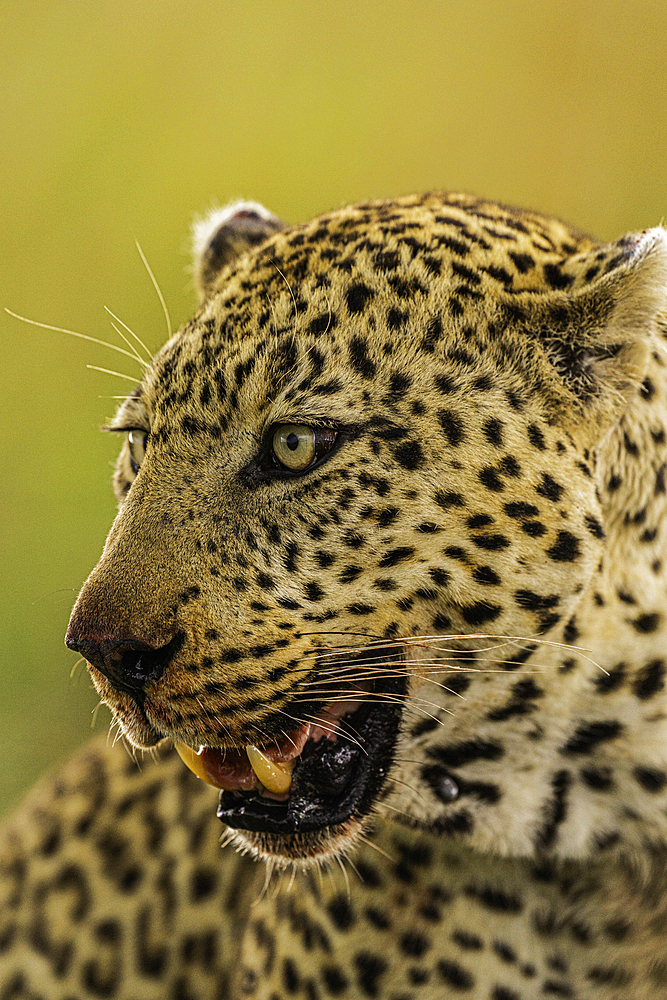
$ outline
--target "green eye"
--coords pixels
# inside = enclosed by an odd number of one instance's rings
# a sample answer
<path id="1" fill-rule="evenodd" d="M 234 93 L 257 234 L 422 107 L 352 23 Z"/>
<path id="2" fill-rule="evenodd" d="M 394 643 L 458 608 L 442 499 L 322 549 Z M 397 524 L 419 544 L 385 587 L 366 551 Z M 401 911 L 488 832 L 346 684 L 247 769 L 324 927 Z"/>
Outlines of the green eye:
<path id="1" fill-rule="evenodd" d="M 130 454 L 130 460 L 133 473 L 137 474 L 145 456 L 145 452 L 148 436 L 146 431 L 138 429 L 128 431 L 128 443 Z"/>
<path id="2" fill-rule="evenodd" d="M 280 465 L 291 471 L 304 471 L 311 467 L 316 461 L 330 450 L 336 439 L 336 432 L 330 428 L 314 428 L 306 425 L 286 424 L 277 427 L 273 433 L 272 442 L 273 454 Z"/>

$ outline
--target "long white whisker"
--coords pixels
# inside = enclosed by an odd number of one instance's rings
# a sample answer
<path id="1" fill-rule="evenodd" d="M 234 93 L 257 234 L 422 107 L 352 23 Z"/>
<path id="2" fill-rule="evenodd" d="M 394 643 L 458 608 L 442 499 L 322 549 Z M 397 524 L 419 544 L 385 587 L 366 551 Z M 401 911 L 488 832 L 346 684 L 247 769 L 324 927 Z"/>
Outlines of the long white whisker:
<path id="1" fill-rule="evenodd" d="M 397 858 L 389 854 L 381 848 L 366 836 L 361 833 L 357 834 L 358 839 L 369 847 L 377 852 L 386 859 L 394 864 L 398 862 Z"/>
<path id="2" fill-rule="evenodd" d="M 346 862 L 350 867 L 360 882 L 363 883 L 363 879 L 357 867 L 347 852 L 346 850 L 342 855 Z"/>
<path id="3" fill-rule="evenodd" d="M 295 320 L 298 316 L 298 309 L 295 297 L 291 286 L 284 274 L 275 262 L 276 261 L 271 260 L 271 262 L 278 272 L 285 283 L 290 293 L 293 302 L 295 313 Z"/>
<path id="4" fill-rule="evenodd" d="M 421 793 L 411 785 L 407 782 L 394 776 L 389 779 L 392 783 L 402 785 L 414 794 L 414 792 L 421 801 L 426 802 L 426 800 L 422 793 Z"/>
<path id="5" fill-rule="evenodd" d="M 354 682 L 359 681 L 382 679 L 389 677 L 413 677 L 417 676 L 419 680 L 437 687 L 464 700 L 464 696 L 448 687 L 447 684 L 436 680 L 427 674 L 422 675 L 408 670 L 397 670 L 385 671 L 379 670 L 374 674 L 369 673 L 358 678 L 355 675 Z M 300 687 L 300 691 L 306 696 L 306 700 L 325 700 L 328 696 L 330 700 L 340 700 L 347 696 L 355 697 L 355 687 L 346 691 L 338 686 L 334 686 L 327 688 L 322 688 L 319 680 L 314 680 Z M 363 694 L 379 694 L 382 692 L 367 692 L 362 689 L 356 693 Z M 350 680 L 346 676 L 345 680 Z"/>
<path id="6" fill-rule="evenodd" d="M 532 644 L 575 652 L 594 666 L 604 671 L 600 664 L 587 654 L 591 652 L 588 648 L 554 641 L 523 637 L 503 637 L 503 641 L 498 641 L 477 651 L 464 650 L 454 647 L 445 647 L 433 644 L 433 640 L 450 641 L 454 638 L 469 639 L 497 639 L 489 635 L 471 634 L 467 636 L 434 636 L 405 638 L 387 643 L 378 640 L 361 646 L 346 646 L 323 650 L 300 658 L 300 662 L 329 660 L 343 656 L 352 656 L 357 659 L 348 661 L 351 666 L 359 663 L 359 657 L 363 655 L 362 667 L 370 661 L 366 654 L 390 646 L 397 648 L 407 648 L 421 647 L 442 654 L 436 660 L 424 661 L 415 661 L 415 670 L 419 669 L 420 663 L 454 659 L 458 662 L 480 662 L 480 655 L 510 644 Z M 523 666 L 521 661 L 497 658 L 491 661 L 485 656 L 486 661 Z M 381 653 L 374 659 L 379 662 L 384 661 Z"/>
<path id="7" fill-rule="evenodd" d="M 116 376 L 126 380 L 133 382 L 136 386 L 137 382 L 137 379 L 133 377 L 105 368 L 98 366 L 89 364 L 85 366 L 89 369 Z M 128 353 L 127 351 L 122 353 Z"/>
<path id="8" fill-rule="evenodd" d="M 111 324 L 114 330 L 128 346 L 131 350 L 132 354 L 142 367 L 146 368 L 146 363 L 132 346 L 131 342 L 129 340 L 123 333 L 119 326 L 113 322 Z"/>
<path id="9" fill-rule="evenodd" d="M 137 342 L 145 352 L 148 360 L 151 356 L 151 352 L 147 346 L 135 332 L 106 306 L 104 308 L 106 312 L 128 332 Z M 149 360 L 142 363 L 148 364 Z"/>
<path id="10" fill-rule="evenodd" d="M 360 692 L 344 692 L 340 697 L 344 698 L 349 695 L 354 696 L 354 700 L 364 704 L 393 704 L 404 705 L 406 711 L 410 710 L 435 720 L 439 725 L 443 724 L 440 719 L 430 713 L 425 706 L 431 709 L 454 716 L 453 712 L 425 698 L 418 698 L 413 695 L 408 696 L 381 692 L 376 693 L 370 692 L 363 692 L 364 697 L 359 697 Z M 292 704 L 307 704 L 320 699 L 305 698 L 295 700 Z M 304 714 L 304 719 L 314 720 L 316 724 L 326 728 L 317 717 Z M 347 731 L 336 728 L 331 731 L 337 733 Z"/>
<path id="11" fill-rule="evenodd" d="M 478 657 L 460 657 L 461 662 L 478 665 L 463 666 L 449 662 L 453 657 L 437 659 L 410 661 L 404 664 L 404 671 L 399 670 L 397 665 L 404 661 L 385 661 L 387 669 L 380 665 L 376 667 L 366 661 L 359 667 L 356 660 L 345 661 L 337 667 L 319 671 L 317 677 L 308 678 L 300 682 L 302 688 L 323 683 L 331 683 L 339 672 L 350 683 L 367 679 L 396 676 L 427 677 L 431 674 L 511 673 L 508 667 L 522 667 L 521 674 L 541 673 L 552 668 L 547 664 L 534 663 L 527 669 L 521 661 L 494 658 L 480 662 Z M 492 664 L 497 663 L 505 665 L 497 669 L 484 664 Z M 596 662 L 585 657 L 595 666 L 603 670 Z M 433 669 L 427 670 L 423 668 L 432 665 Z"/>
<path id="12" fill-rule="evenodd" d="M 378 805 L 378 811 L 380 812 L 385 809 L 393 812 L 400 816 L 406 817 L 411 820 L 415 819 L 407 812 L 387 803 L 385 800 Z"/>
<path id="13" fill-rule="evenodd" d="M 137 362 L 137 355 L 122 348 L 117 345 L 111 344 L 98 338 L 87 335 L 52 325 L 43 323 L 20 315 L 5 307 L 5 311 L 11 316 L 21 321 L 34 326 L 55 332 L 59 332 L 103 346 L 125 356 L 126 356 Z"/>
<path id="14" fill-rule="evenodd" d="M 336 725 L 328 725 L 325 720 L 321 720 L 318 716 L 305 713 L 301 718 L 291 715 L 282 708 L 279 713 L 303 726 L 305 720 L 313 723 L 331 735 L 337 736 L 341 734 L 347 737 L 350 741 L 355 743 L 365 754 L 366 752 L 362 744 L 347 731 L 343 733 Z"/>
<path id="15" fill-rule="evenodd" d="M 355 659 L 346 660 L 336 665 L 317 670 L 317 679 L 327 680 L 341 674 L 353 681 L 368 677 L 383 675 L 390 676 L 413 675 L 425 666 L 434 665 L 441 671 L 446 670 L 449 665 L 445 659 L 436 658 L 432 659 L 406 662 L 403 658 L 390 660 L 385 658 L 366 659 L 361 660 Z M 462 669 L 455 667 L 451 669 Z"/>
<path id="16" fill-rule="evenodd" d="M 378 648 L 423 646 L 443 652 L 459 653 L 464 651 L 457 647 L 442 647 L 443 642 L 489 640 L 494 644 L 484 647 L 483 652 L 513 643 L 520 644 L 551 646 L 568 650 L 575 650 L 583 654 L 592 652 L 589 648 L 543 639 L 537 636 L 501 636 L 488 633 L 466 633 L 445 635 L 439 634 L 399 637 L 388 639 L 368 633 L 359 632 L 349 633 L 342 631 L 321 631 L 310 633 L 300 633 L 304 636 L 313 635 L 341 635 L 365 637 L 371 637 L 371 641 L 360 647 L 353 646 L 339 647 L 329 650 L 323 650 L 313 657 L 332 655 L 345 651 L 352 653 Z"/>
<path id="17" fill-rule="evenodd" d="M 166 321 L 168 333 L 168 337 L 172 338 L 172 328 L 169 313 L 163 296 L 156 279 L 151 269 L 140 245 L 138 241 L 135 240 L 135 244 L 156 291 L 164 313 Z"/>
<path id="18" fill-rule="evenodd" d="M 354 729 L 348 722 L 344 730 L 337 725 L 329 725 L 316 715 L 305 714 L 304 719 L 308 720 L 331 735 L 336 737 L 341 736 L 356 744 L 363 753 L 367 755 L 367 751 L 359 740 L 353 735 Z"/>
<path id="19" fill-rule="evenodd" d="M 91 729 L 93 729 L 96 724 L 98 715 L 100 709 L 104 703 L 101 699 L 96 705 L 92 712 L 91 723 Z M 76 662 L 75 667 L 77 666 L 80 661 Z M 114 721 L 113 719 L 111 725 L 113 725 Z"/>
<path id="20" fill-rule="evenodd" d="M 340 867 L 343 874 L 344 879 L 346 886 L 346 893 L 349 901 L 351 894 L 351 889 L 348 875 L 343 863 L 343 861 L 339 854 L 336 854 L 335 857 Z"/>
<path id="21" fill-rule="evenodd" d="M 338 677 L 353 683 L 377 678 L 398 676 L 419 677 L 426 677 L 433 674 L 458 674 L 497 672 L 508 673 L 508 666 L 525 666 L 521 661 L 492 658 L 482 661 L 477 657 L 461 657 L 461 662 L 472 665 L 462 666 L 458 663 L 450 663 L 451 657 L 437 658 L 411 661 L 397 660 L 378 660 L 374 662 L 364 659 L 361 663 L 357 660 L 347 660 L 338 665 L 317 671 L 317 675 L 306 678 L 299 683 L 303 687 L 333 683 Z M 521 673 L 541 672 L 550 667 L 545 664 L 531 663 L 530 668 Z M 498 670 L 485 665 L 488 664 L 504 664 L 505 668 Z"/>
<path id="22" fill-rule="evenodd" d="M 70 680 L 72 680 L 78 667 L 85 662 L 85 657 L 80 657 L 74 664 L 70 673 Z M 95 714 L 102 703 L 103 702 L 99 702 L 95 710 Z M 94 718 L 93 720 L 93 726 L 94 724 Z"/>

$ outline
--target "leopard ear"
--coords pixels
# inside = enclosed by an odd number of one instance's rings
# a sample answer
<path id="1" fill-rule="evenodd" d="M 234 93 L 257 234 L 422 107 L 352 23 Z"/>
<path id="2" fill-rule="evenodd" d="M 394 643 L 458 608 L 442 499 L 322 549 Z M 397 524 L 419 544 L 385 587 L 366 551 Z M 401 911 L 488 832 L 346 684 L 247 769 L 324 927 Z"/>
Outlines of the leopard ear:
<path id="1" fill-rule="evenodd" d="M 555 290 L 537 304 L 530 323 L 537 323 L 541 340 L 566 389 L 566 398 L 560 400 L 580 424 L 582 410 L 591 422 L 591 434 L 598 437 L 618 419 L 645 376 L 652 343 L 656 335 L 664 342 L 667 337 L 667 230 L 659 227 L 637 234 L 630 234 L 611 244 L 600 246 L 565 259 L 559 266 L 550 265 L 550 282 Z"/>
<path id="2" fill-rule="evenodd" d="M 205 218 L 195 222 L 193 227 L 194 281 L 200 303 L 209 296 L 216 284 L 218 276 L 223 267 L 285 227 L 285 223 L 257 202 L 237 201 L 222 209 L 214 210 Z"/>

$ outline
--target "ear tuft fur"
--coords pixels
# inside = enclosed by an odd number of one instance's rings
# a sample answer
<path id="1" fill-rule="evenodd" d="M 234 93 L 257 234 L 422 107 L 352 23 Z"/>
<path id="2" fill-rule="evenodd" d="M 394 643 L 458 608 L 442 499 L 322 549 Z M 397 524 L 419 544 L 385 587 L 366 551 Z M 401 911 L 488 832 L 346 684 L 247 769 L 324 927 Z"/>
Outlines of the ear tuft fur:
<path id="1" fill-rule="evenodd" d="M 193 224 L 194 280 L 200 303 L 207 298 L 215 288 L 219 274 L 223 267 L 285 227 L 285 223 L 257 202 L 247 201 L 236 201 L 222 209 L 214 210 L 203 219 Z"/>
<path id="2" fill-rule="evenodd" d="M 663 336 L 667 315 L 667 230 L 658 227 L 638 234 L 631 234 L 612 244 L 577 255 L 564 263 L 574 279 L 574 291 L 555 293 L 538 306 L 535 317 L 542 330 L 542 340 L 552 363 L 572 395 L 571 401 L 588 409 L 601 429 L 617 419 L 644 376 L 653 336 Z"/>

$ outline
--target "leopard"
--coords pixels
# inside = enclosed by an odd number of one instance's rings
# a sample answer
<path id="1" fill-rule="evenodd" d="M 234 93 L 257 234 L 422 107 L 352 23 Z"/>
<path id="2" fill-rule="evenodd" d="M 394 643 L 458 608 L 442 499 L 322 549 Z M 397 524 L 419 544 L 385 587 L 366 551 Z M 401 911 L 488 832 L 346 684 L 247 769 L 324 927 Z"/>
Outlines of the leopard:
<path id="1" fill-rule="evenodd" d="M 374 998 L 381 1000 L 655 1000 L 667 996 L 667 519 L 667 231 L 660 226 L 604 243 L 553 218 L 464 194 L 432 192 L 340 207 L 303 224 L 288 225 L 257 202 L 237 201 L 195 224 L 193 273 L 199 310 L 156 354 L 106 430 L 123 440 L 114 480 L 119 509 L 101 556 L 76 600 L 65 642 L 87 662 L 93 685 L 114 716 L 114 739 L 99 736 L 43 780 L 5 824 L 1 833 L 0 996 L 3 1000 L 198 1000 Z"/>

